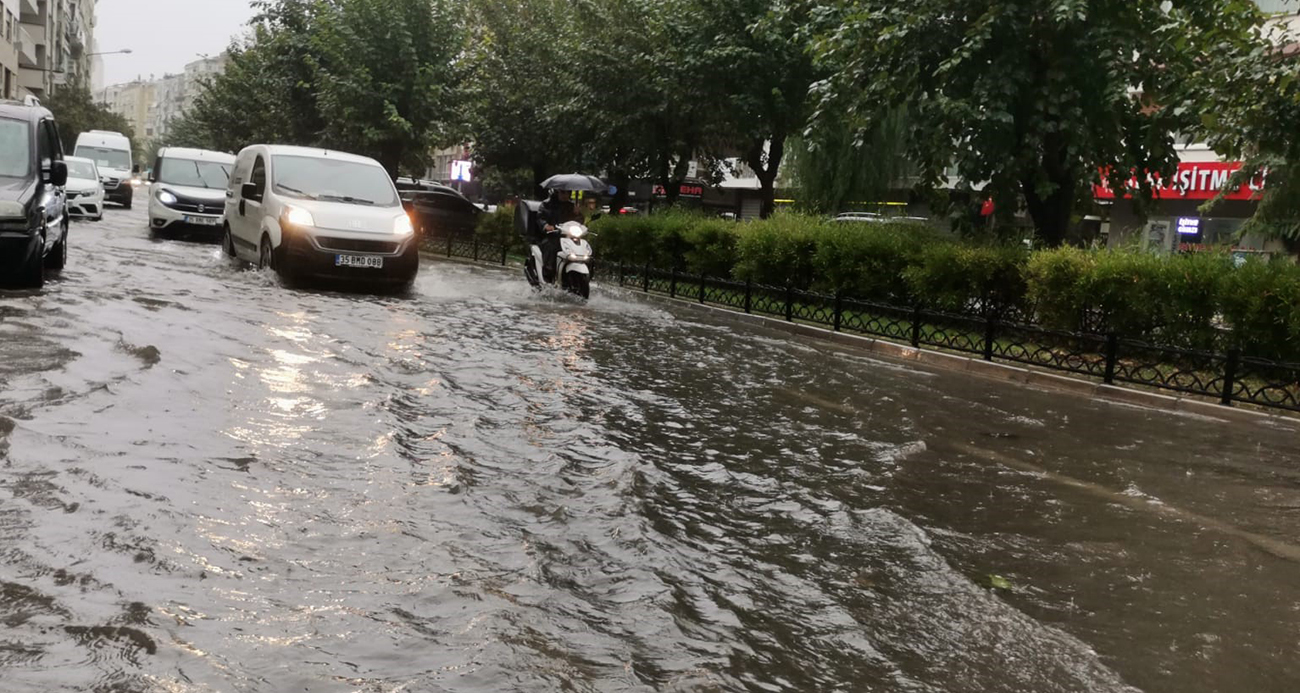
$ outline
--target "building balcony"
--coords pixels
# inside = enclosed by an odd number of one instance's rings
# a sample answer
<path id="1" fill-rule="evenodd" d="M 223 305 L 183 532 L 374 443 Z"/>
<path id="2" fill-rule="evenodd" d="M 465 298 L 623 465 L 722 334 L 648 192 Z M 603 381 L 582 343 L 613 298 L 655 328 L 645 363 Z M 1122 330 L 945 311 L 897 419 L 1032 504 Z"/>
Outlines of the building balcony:
<path id="1" fill-rule="evenodd" d="M 19 0 L 20 21 L 24 23 L 40 24 L 44 24 L 47 15 L 41 13 L 41 8 L 37 0 Z"/>
<path id="2" fill-rule="evenodd" d="M 25 68 L 20 67 L 18 74 L 18 82 L 19 86 L 35 94 L 39 97 L 43 96 L 46 85 L 46 72 L 42 70 Z"/>
<path id="3" fill-rule="evenodd" d="M 19 56 L 19 61 L 20 67 L 29 67 L 34 68 L 41 67 L 39 64 L 39 55 L 36 49 L 36 45 L 26 28 L 20 24 L 18 30 L 16 40 Z"/>

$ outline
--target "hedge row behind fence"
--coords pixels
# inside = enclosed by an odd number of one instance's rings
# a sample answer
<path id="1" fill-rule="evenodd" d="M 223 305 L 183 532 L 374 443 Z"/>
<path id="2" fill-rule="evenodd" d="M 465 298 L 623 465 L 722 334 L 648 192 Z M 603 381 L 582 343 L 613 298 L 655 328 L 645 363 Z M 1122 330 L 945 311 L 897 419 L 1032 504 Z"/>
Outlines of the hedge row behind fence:
<path id="1" fill-rule="evenodd" d="M 1300 268 L 1286 261 L 1252 261 L 1238 268 L 1226 252 L 1161 256 L 1136 252 L 1090 251 L 1066 248 L 1029 252 L 1019 247 L 962 243 L 921 223 L 846 223 L 786 214 L 761 222 L 738 223 L 675 211 L 658 215 L 599 219 L 592 224 L 594 250 L 603 261 L 637 267 L 649 266 L 773 286 L 781 286 L 897 305 L 987 316 L 1010 322 L 1033 323 L 1065 332 L 1120 336 L 1177 348 L 1220 352 L 1239 347 L 1247 356 L 1300 362 Z"/>

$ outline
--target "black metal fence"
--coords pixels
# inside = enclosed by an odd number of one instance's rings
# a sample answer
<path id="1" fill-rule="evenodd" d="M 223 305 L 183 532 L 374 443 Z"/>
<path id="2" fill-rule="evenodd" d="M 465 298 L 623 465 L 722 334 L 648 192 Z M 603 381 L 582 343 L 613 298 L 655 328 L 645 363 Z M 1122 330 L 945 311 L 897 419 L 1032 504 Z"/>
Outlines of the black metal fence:
<path id="1" fill-rule="evenodd" d="M 1036 325 L 1030 316 L 961 314 L 886 304 L 833 295 L 642 266 L 609 263 L 593 267 L 595 278 L 630 289 L 743 312 L 828 328 L 833 331 L 875 337 L 970 355 L 992 362 L 1009 362 L 1098 379 L 1108 384 L 1132 384 L 1214 399 L 1226 406 L 1241 403 L 1300 412 L 1300 365 L 1247 357 L 1235 348 L 1216 353 L 1177 348 L 1151 343 L 1125 335 L 1060 332 Z M 507 264 L 516 247 L 469 237 L 425 239 L 424 248 L 448 257 Z"/>

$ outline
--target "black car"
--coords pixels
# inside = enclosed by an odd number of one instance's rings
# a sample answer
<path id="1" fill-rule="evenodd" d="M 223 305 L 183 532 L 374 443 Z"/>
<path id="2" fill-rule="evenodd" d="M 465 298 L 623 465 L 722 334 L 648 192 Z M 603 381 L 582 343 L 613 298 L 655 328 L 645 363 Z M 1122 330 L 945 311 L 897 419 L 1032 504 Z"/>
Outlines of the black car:
<path id="1" fill-rule="evenodd" d="M 0 101 L 0 283 L 34 287 L 43 286 L 45 269 L 61 270 L 67 261 L 68 221 L 64 188 L 68 173 L 54 116 L 33 98 L 26 102 Z"/>
<path id="2" fill-rule="evenodd" d="M 396 184 L 404 206 L 411 215 L 415 226 L 422 236 L 431 234 L 439 237 L 472 235 L 483 212 L 455 188 L 427 181 L 418 181 L 407 178 L 398 178 Z"/>

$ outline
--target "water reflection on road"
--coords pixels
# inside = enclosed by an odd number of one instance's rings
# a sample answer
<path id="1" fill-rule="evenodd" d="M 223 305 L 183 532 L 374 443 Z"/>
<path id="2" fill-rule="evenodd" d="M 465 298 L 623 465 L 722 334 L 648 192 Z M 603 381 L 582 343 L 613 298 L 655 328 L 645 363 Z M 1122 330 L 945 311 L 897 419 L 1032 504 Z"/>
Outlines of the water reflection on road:
<path id="1" fill-rule="evenodd" d="M 5 691 L 540 691 L 1292 691 L 1300 684 L 1300 566 L 1286 553 L 1296 540 L 1300 489 L 1294 431 L 1151 412 L 884 363 L 822 345 L 727 327 L 598 288 L 590 305 L 529 293 L 516 276 L 461 265 L 427 264 L 412 296 L 386 297 L 286 289 L 268 275 L 232 267 L 215 246 L 149 238 L 141 213 L 115 211 L 104 224 L 76 224 L 70 270 L 40 294 L 0 293 L 0 677 Z"/>

